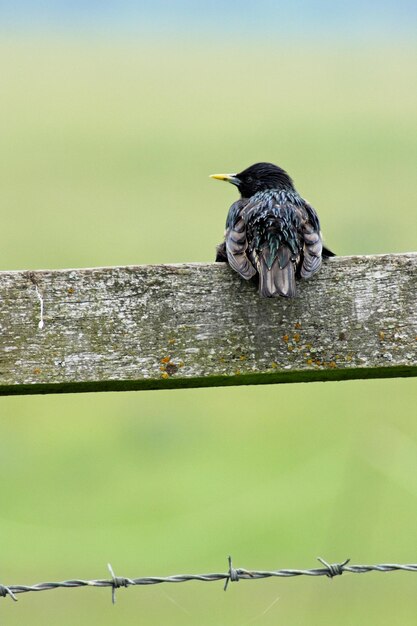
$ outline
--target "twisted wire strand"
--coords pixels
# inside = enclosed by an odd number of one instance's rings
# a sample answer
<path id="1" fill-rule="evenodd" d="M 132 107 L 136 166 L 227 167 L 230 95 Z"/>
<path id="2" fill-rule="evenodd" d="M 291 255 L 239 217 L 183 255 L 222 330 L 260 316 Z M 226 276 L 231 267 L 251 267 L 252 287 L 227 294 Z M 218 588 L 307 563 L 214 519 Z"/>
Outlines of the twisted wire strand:
<path id="1" fill-rule="evenodd" d="M 379 572 L 387 572 L 400 571 L 417 572 L 417 564 L 395 564 L 391 563 L 371 565 L 348 565 L 349 559 L 340 563 L 330 564 L 318 557 L 324 567 L 318 568 L 304 569 L 252 570 L 233 567 L 231 557 L 228 558 L 229 567 L 228 572 L 200 574 L 183 574 L 167 576 L 153 576 L 134 578 L 117 577 L 110 564 L 107 565 L 112 579 L 96 579 L 90 580 L 76 579 L 54 582 L 44 582 L 31 585 L 0 585 L 0 597 L 10 596 L 12 600 L 17 601 L 16 595 L 22 593 L 43 591 L 61 588 L 92 587 L 110 587 L 112 591 L 112 603 L 116 601 L 116 590 L 121 587 L 125 587 L 166 583 L 178 583 L 192 581 L 210 582 L 219 581 L 225 581 L 224 590 L 226 590 L 230 582 L 237 582 L 241 580 L 256 580 L 274 577 L 285 578 L 303 576 L 325 576 L 331 578 L 347 572 L 357 574 L 361 574 L 374 571 Z"/>

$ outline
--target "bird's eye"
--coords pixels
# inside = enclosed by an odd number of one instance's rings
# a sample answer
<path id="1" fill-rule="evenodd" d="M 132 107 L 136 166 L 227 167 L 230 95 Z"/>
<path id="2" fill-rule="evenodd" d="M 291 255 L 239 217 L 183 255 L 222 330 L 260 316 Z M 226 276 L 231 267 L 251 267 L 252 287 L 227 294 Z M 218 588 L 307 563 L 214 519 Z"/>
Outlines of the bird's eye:
<path id="1" fill-rule="evenodd" d="M 251 176 L 248 176 L 246 180 L 248 184 L 249 183 L 252 183 L 253 180 Z"/>

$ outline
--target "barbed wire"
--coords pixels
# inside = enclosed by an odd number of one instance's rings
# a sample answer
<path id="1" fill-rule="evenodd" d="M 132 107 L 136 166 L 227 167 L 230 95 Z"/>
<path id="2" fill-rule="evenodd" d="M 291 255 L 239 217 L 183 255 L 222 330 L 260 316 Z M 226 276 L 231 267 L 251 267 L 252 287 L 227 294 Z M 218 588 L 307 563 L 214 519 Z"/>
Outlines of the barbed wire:
<path id="1" fill-rule="evenodd" d="M 381 572 L 406 571 L 417 572 L 417 564 L 388 564 L 366 565 L 348 565 L 350 558 L 340 563 L 331 564 L 318 557 L 323 566 L 322 568 L 305 569 L 283 569 L 267 571 L 259 570 L 250 570 L 233 567 L 231 557 L 228 557 L 228 571 L 220 573 L 196 574 L 184 574 L 161 577 L 154 576 L 138 578 L 128 578 L 116 576 L 111 565 L 107 564 L 112 579 L 99 579 L 89 580 L 75 579 L 57 582 L 45 582 L 32 585 L 0 585 L 0 597 L 10 596 L 13 600 L 17 601 L 16 595 L 21 593 L 45 591 L 60 588 L 93 587 L 111 587 L 113 605 L 116 601 L 116 589 L 125 587 L 166 583 L 176 583 L 192 581 L 212 582 L 217 581 L 225 581 L 224 590 L 226 591 L 230 582 L 237 582 L 241 580 L 256 580 L 274 577 L 323 576 L 332 578 L 346 572 L 360 574 L 376 571 Z"/>

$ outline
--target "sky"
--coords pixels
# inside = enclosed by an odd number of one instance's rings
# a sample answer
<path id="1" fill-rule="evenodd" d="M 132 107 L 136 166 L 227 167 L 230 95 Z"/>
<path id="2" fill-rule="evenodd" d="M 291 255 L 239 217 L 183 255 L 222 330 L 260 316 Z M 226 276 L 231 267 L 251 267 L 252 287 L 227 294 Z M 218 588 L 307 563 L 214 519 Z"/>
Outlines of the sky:
<path id="1" fill-rule="evenodd" d="M 0 31 L 68 31 L 81 33 L 147 33 L 151 34 L 188 33 L 259 35 L 264 34 L 281 39 L 294 36 L 321 37 L 325 35 L 338 37 L 344 35 L 355 37 L 386 38 L 415 35 L 417 28 L 417 2 L 413 0 L 384 0 L 374 1 L 352 0 L 345 2 L 326 0 L 246 0 L 225 2 L 221 0 L 144 0 L 138 1 L 126 0 L 119 2 L 112 0 L 16 0 L 1 0 L 0 5 Z"/>

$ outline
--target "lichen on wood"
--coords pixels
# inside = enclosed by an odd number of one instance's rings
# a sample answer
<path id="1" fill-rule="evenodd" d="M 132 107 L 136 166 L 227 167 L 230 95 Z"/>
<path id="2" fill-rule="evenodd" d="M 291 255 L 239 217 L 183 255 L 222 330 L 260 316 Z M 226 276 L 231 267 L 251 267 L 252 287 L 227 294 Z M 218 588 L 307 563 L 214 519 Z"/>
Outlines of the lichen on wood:
<path id="1" fill-rule="evenodd" d="M 294 299 L 261 299 L 253 283 L 243 281 L 225 264 L 194 264 L 37 271 L 0 272 L 0 394 L 41 393 L 169 388 L 405 376 L 417 375 L 417 253 L 406 254 L 331 258 L 313 279 L 298 283 L 298 296 Z"/>

